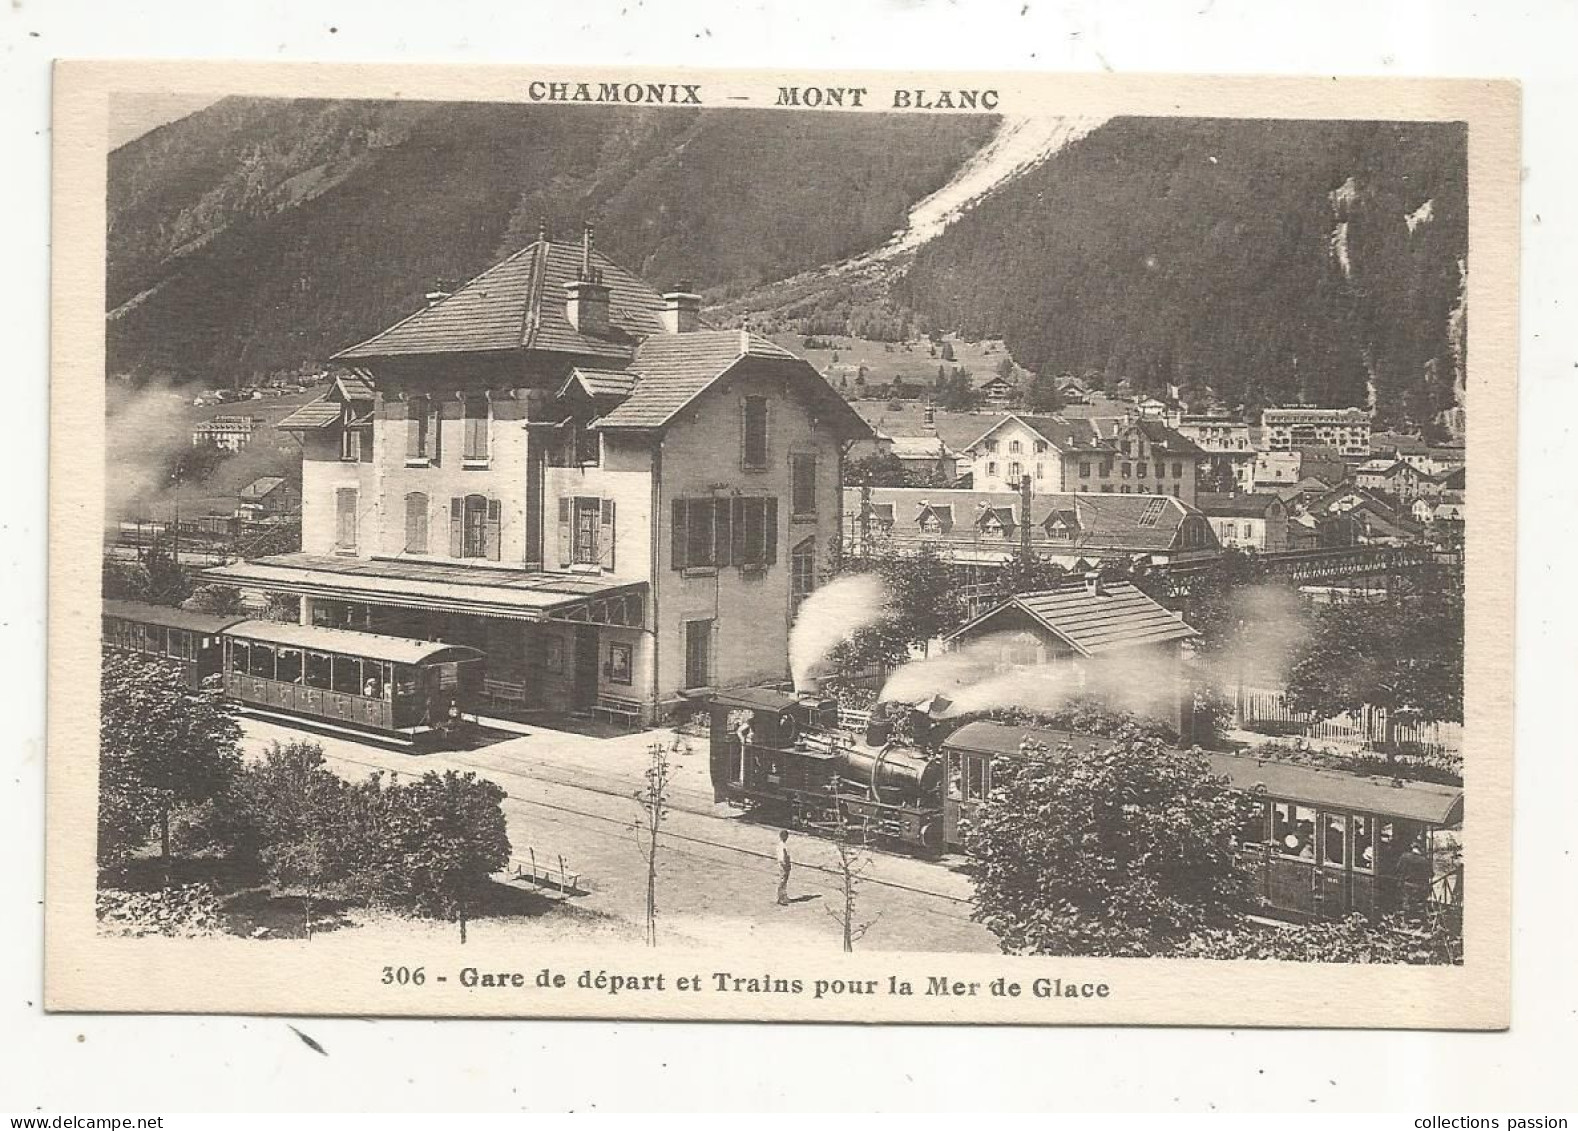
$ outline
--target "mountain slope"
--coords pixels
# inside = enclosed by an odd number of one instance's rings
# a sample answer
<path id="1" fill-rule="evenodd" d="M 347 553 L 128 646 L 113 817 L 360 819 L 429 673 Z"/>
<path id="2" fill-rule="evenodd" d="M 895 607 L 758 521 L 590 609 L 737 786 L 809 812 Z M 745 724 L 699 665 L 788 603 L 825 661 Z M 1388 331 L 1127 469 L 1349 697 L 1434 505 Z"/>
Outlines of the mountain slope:
<path id="1" fill-rule="evenodd" d="M 108 371 L 167 375 L 216 382 L 311 363 L 413 311 L 436 283 L 467 279 L 532 240 L 544 218 L 558 239 L 577 239 L 582 219 L 595 215 L 599 248 L 661 285 L 689 278 L 719 296 L 869 249 L 901 227 L 909 207 L 943 185 L 993 133 L 993 118 L 798 114 L 760 111 L 584 110 L 533 106 L 228 99 L 114 151 L 110 160 Z"/>
<path id="2" fill-rule="evenodd" d="M 1117 119 L 1090 133 L 984 199 L 939 237 L 921 247 L 894 296 L 930 323 L 974 336 L 1002 336 L 1026 367 L 1095 372 L 1157 393 L 1170 384 L 1210 386 L 1228 402 L 1256 406 L 1279 401 L 1375 406 L 1385 421 L 1423 423 L 1454 406 L 1460 378 L 1463 319 L 1461 284 L 1466 252 L 1466 135 L 1456 124 Z"/>

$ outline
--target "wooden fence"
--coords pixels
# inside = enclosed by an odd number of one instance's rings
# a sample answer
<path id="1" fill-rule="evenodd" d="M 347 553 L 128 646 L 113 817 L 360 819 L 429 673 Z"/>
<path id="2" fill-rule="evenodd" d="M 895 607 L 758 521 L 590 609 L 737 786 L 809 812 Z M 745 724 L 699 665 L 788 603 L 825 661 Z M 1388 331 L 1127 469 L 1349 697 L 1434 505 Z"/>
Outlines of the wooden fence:
<path id="1" fill-rule="evenodd" d="M 1321 719 L 1289 708 L 1284 692 L 1263 689 L 1243 688 L 1238 691 L 1235 719 L 1236 725 L 1246 730 L 1299 735 L 1310 739 L 1355 744 L 1373 748 L 1383 745 L 1387 734 L 1387 712 L 1382 708 L 1365 707 L 1362 711 Z M 1395 730 L 1395 740 L 1403 748 L 1416 748 L 1423 753 L 1461 755 L 1463 730 L 1460 723 L 1400 723 Z"/>

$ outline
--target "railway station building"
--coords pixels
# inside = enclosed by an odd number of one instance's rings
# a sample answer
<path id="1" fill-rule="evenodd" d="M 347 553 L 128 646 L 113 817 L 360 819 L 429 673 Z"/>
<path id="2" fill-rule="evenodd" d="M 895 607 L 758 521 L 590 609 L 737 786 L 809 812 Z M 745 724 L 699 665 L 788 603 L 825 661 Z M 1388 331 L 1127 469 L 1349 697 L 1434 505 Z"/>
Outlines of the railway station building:
<path id="1" fill-rule="evenodd" d="M 209 570 L 216 581 L 300 598 L 300 622 L 469 645 L 487 653 L 486 691 L 511 707 L 652 721 L 678 702 L 678 691 L 786 676 L 788 631 L 799 603 L 815 588 L 841 521 L 840 447 L 871 432 L 807 361 L 758 334 L 706 328 L 698 317 L 702 300 L 685 285 L 663 294 L 594 250 L 589 227 L 576 244 L 540 240 L 392 326 L 334 356 L 341 372 L 327 393 L 281 423 L 303 439 L 302 550 Z"/>

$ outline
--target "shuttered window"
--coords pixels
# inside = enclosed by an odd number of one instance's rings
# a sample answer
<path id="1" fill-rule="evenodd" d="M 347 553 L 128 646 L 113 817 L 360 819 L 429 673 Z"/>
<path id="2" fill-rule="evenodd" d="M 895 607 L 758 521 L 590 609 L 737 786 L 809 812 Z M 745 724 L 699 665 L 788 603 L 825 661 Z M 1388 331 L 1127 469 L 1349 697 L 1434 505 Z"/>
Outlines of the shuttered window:
<path id="1" fill-rule="evenodd" d="M 407 459 L 437 462 L 439 458 L 440 419 L 441 415 L 440 406 L 435 398 L 425 395 L 413 395 L 407 401 Z"/>
<path id="2" fill-rule="evenodd" d="M 463 460 L 473 462 L 486 462 L 489 458 L 490 402 L 483 394 L 468 394 L 464 401 L 464 431 Z"/>
<path id="3" fill-rule="evenodd" d="M 474 494 L 451 499 L 450 542 L 450 553 L 453 557 L 501 560 L 501 505 L 499 500 Z"/>
<path id="4" fill-rule="evenodd" d="M 742 467 L 747 470 L 765 470 L 768 465 L 768 399 L 763 396 L 746 396 L 742 402 Z"/>
<path id="5" fill-rule="evenodd" d="M 798 517 L 814 517 L 817 509 L 816 488 L 817 456 L 813 453 L 793 453 L 790 458 L 792 516 Z"/>
<path id="6" fill-rule="evenodd" d="M 761 566 L 775 563 L 778 539 L 777 498 L 747 497 L 676 499 L 672 505 L 671 550 L 671 569 L 736 566 Z"/>
<path id="7" fill-rule="evenodd" d="M 420 492 L 410 492 L 405 497 L 405 552 L 409 553 L 424 554 L 428 552 L 429 526 L 428 512 L 429 500 L 427 494 Z"/>
<path id="8" fill-rule="evenodd" d="M 353 488 L 338 488 L 336 492 L 336 549 L 355 549 L 357 545 L 358 491 Z"/>

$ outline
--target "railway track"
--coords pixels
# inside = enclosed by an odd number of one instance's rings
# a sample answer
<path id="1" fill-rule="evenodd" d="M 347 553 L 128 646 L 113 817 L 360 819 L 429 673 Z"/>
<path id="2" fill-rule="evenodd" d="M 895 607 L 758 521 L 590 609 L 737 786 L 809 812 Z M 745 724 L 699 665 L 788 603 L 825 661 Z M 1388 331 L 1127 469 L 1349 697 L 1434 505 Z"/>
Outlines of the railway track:
<path id="1" fill-rule="evenodd" d="M 602 788 L 586 783 L 501 769 L 489 764 L 446 756 L 446 762 L 457 767 L 474 770 L 493 779 L 514 778 L 626 801 L 632 800 L 631 791 Z M 665 830 L 665 840 L 724 853 L 741 859 L 731 866 L 759 871 L 762 861 L 773 861 L 773 853 L 731 844 L 701 836 Z M 632 823 L 628 819 L 544 800 L 529 798 L 510 791 L 506 784 L 506 802 L 546 810 L 627 830 Z M 972 901 L 954 895 L 867 874 L 861 879 L 863 884 L 936 900 L 953 908 L 969 909 Z M 324 759 L 372 770 L 387 770 L 387 766 L 325 750 Z M 672 804 L 670 810 L 715 821 L 722 819 L 709 811 Z M 795 867 L 836 878 L 838 870 L 817 864 L 797 862 Z M 695 858 L 725 863 L 733 862 L 698 852 L 681 853 Z"/>

